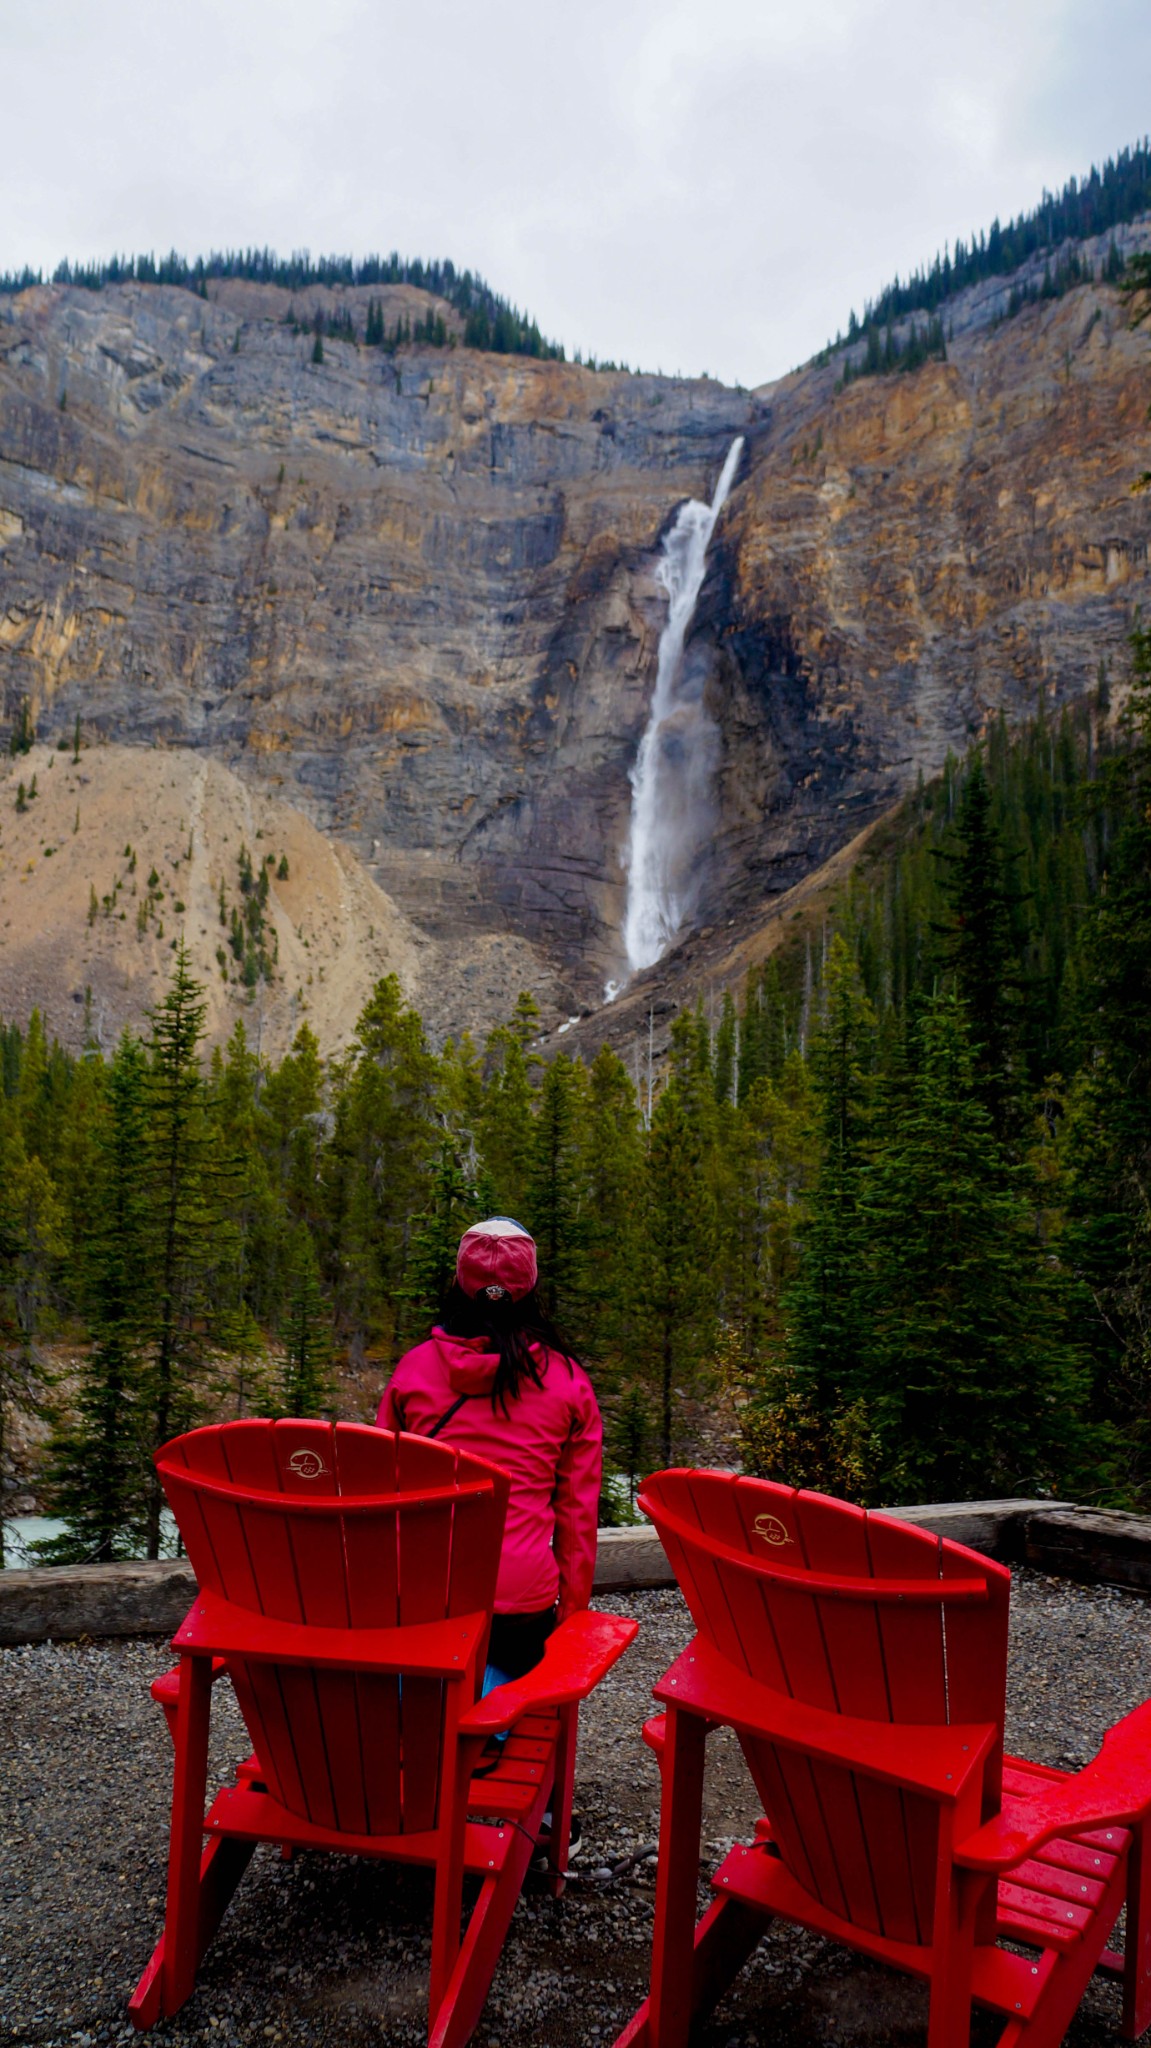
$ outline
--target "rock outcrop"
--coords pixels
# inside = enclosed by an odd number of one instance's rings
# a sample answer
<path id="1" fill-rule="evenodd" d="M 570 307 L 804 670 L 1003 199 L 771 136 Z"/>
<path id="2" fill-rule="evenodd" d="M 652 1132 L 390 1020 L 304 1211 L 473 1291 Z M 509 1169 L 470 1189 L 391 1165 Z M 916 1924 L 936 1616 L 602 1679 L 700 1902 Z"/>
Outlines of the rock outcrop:
<path id="1" fill-rule="evenodd" d="M 555 974 L 519 935 L 476 932 L 462 964 L 453 945 L 420 931 L 379 886 L 348 842 L 322 833 L 298 807 L 241 778 L 201 749 L 84 744 L 79 754 L 38 745 L 0 768 L 0 987 L 4 1017 L 22 1020 L 39 1007 L 50 1031 L 71 1045 L 89 1037 L 108 1051 L 124 1022 L 137 1024 L 163 993 L 180 939 L 205 993 L 207 1035 L 219 1044 L 242 1019 L 251 1043 L 278 1057 L 306 1021 L 326 1050 L 346 1044 L 375 981 L 391 972 L 443 1033 L 490 1028 L 508 1012 L 508 985 L 538 984 L 543 1003 L 556 1004 Z M 254 935 L 250 908 L 262 867 L 268 869 Z"/>
<path id="2" fill-rule="evenodd" d="M 448 349 L 383 352 L 325 340 L 323 364 L 287 323 L 288 294 L 232 283 L 207 302 L 172 287 L 36 288 L 0 305 L 0 690 L 10 725 L 24 698 L 48 746 L 81 720 L 91 759 L 131 745 L 193 777 L 208 757 L 339 845 L 373 896 L 362 926 L 388 931 L 399 970 L 440 1031 L 490 1014 L 489 992 L 535 981 L 555 1017 L 597 1002 L 606 975 L 618 973 L 630 769 L 645 717 L 664 605 L 655 578 L 661 532 L 685 495 L 708 496 L 733 436 L 747 438 L 742 468 L 715 534 L 689 646 L 722 733 L 718 827 L 704 878 L 701 919 L 745 943 L 777 902 L 1001 708 L 1013 717 L 1081 693 L 1108 659 L 1117 675 L 1134 606 L 1147 597 L 1151 500 L 1130 487 L 1151 461 L 1151 344 L 1127 326 L 1114 288 L 1088 285 L 995 324 L 993 299 L 957 303 L 947 361 L 838 388 L 834 361 L 754 392 Z M 691 971 L 692 941 L 632 993 Z M 0 1011 L 19 1008 L 0 950 Z"/>

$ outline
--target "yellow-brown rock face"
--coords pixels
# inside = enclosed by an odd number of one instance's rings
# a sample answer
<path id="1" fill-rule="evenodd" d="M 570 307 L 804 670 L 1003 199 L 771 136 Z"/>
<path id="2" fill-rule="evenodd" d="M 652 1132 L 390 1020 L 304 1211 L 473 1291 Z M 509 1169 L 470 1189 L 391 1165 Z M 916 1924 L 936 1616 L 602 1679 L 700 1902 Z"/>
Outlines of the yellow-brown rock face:
<path id="1" fill-rule="evenodd" d="M 189 753 L 181 805 L 208 756 L 342 846 L 389 913 L 363 915 L 441 1028 L 490 1014 L 491 992 L 535 979 L 558 1011 L 581 1006 L 618 967 L 629 771 L 645 718 L 664 606 L 655 578 L 661 532 L 684 496 L 709 494 L 733 436 L 747 437 L 742 467 L 717 529 L 687 651 L 721 732 L 717 830 L 706 855 L 701 918 L 746 927 L 1002 706 L 1012 717 L 1083 692 L 1107 658 L 1118 676 L 1133 608 L 1147 597 L 1151 497 L 1132 496 L 1132 480 L 1151 465 L 1151 339 L 1125 327 L 1115 292 L 1089 285 L 992 328 L 958 318 L 947 362 L 836 391 L 835 369 L 811 369 L 756 393 L 450 350 L 382 353 L 327 341 L 322 366 L 263 287 L 229 286 L 210 304 L 171 288 L 132 286 L 92 293 L 44 287 L 0 303 L 0 689 L 9 722 L 25 697 L 48 747 L 80 718 L 93 747 Z M 0 948 L 0 1011 L 18 1009 L 17 991 Z"/>
<path id="2" fill-rule="evenodd" d="M 937 771 L 949 747 L 961 752 L 1000 707 L 1015 718 L 1075 697 L 1094 683 L 1102 659 L 1121 677 L 1132 612 L 1147 598 L 1151 497 L 1132 494 L 1132 481 L 1151 464 L 1151 340 L 1123 323 L 1116 294 L 1087 287 L 996 327 L 956 338 L 948 357 L 910 374 L 862 380 L 837 393 L 832 370 L 806 372 L 758 396 L 770 405 L 770 425 L 758 431 L 750 473 L 721 526 L 696 628 L 714 647 L 709 685 L 724 737 L 722 844 L 716 849 L 712 914 L 766 888 L 793 885 L 828 848 L 829 831 L 844 840 L 924 772 Z"/>

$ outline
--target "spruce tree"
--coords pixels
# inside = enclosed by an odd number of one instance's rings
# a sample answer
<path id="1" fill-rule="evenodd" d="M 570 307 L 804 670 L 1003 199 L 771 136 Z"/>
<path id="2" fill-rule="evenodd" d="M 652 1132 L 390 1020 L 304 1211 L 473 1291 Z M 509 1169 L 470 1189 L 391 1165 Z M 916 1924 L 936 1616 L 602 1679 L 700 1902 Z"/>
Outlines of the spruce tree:
<path id="1" fill-rule="evenodd" d="M 331 1410 L 333 1395 L 331 1376 L 332 1344 L 329 1310 L 321 1288 L 318 1261 L 311 1237 L 305 1226 L 296 1225 L 291 1235 L 287 1265 L 287 1309 L 283 1332 L 285 1351 L 282 1414 L 292 1417 L 314 1417 Z"/>
<path id="2" fill-rule="evenodd" d="M 781 1075 L 785 1054 L 785 1003 L 778 958 L 774 954 L 757 970 L 749 970 L 742 1009 L 738 1022 L 738 1100 L 743 1101 L 756 1080 L 766 1077 L 776 1080 Z"/>
<path id="3" fill-rule="evenodd" d="M 977 1082 L 997 1136 L 1002 1140 L 1019 1128 L 1021 1077 L 1018 1049 L 1021 1000 L 1019 945 L 1008 887 L 1008 871 L 1000 834 L 992 818 L 992 793 L 981 757 L 977 753 L 963 783 L 956 818 L 956 844 L 953 851 L 941 851 L 941 883 L 951 916 L 938 929 L 942 958 L 965 1005 L 975 1054 Z"/>
<path id="4" fill-rule="evenodd" d="M 290 1050 L 264 1080 L 257 1107 L 257 1126 L 260 1148 L 281 1206 L 292 1219 L 306 1221 L 315 1232 L 320 1222 L 321 1155 L 324 1142 L 324 1076 L 317 1038 L 307 1024 L 299 1026 Z"/>
<path id="5" fill-rule="evenodd" d="M 887 1087 L 872 1161 L 861 1201 L 866 1304 L 862 1353 L 851 1388 L 863 1400 L 875 1441 L 869 1497 L 911 1501 L 1050 1491 L 1081 1482 L 1104 1447 L 1087 1429 L 1087 1379 L 1073 1337 L 1069 1291 L 1035 1232 L 1032 1206 L 1013 1180 L 982 1094 L 964 1008 L 953 994 L 929 1000 L 917 1022 L 908 1072 Z"/>
<path id="6" fill-rule="evenodd" d="M 781 1336 L 780 1302 L 795 1279 L 798 1261 L 798 1229 L 817 1174 L 820 1149 L 819 1121 L 808 1065 L 797 1052 L 788 1061 L 778 1085 L 764 1076 L 754 1082 L 740 1110 L 725 1113 L 719 1145 L 717 1284 L 725 1329 L 724 1355 L 727 1373 L 738 1375 L 737 1400 L 763 1382 L 777 1360 Z"/>
<path id="7" fill-rule="evenodd" d="M 149 1198 L 149 1231 L 146 1256 L 149 1293 L 149 1360 L 144 1396 L 147 1407 L 149 1448 L 154 1450 L 196 1420 L 205 1361 L 214 1219 L 210 1199 L 215 1166 L 204 1079 L 198 1062 L 206 1012 L 201 985 L 193 977 L 186 951 L 181 941 L 164 1001 L 150 1015 L 146 1085 L 146 1169 Z M 158 1479 L 153 1475 L 147 1494 L 147 1555 L 159 1555 L 161 1496 Z"/>
<path id="8" fill-rule="evenodd" d="M 578 1316 L 582 1294 L 587 1218 L 585 1172 L 587 1077 L 582 1063 L 559 1053 L 544 1070 L 532 1131 L 532 1153 L 527 1192 L 526 1215 L 539 1249 L 541 1298 L 546 1312 L 566 1323 Z"/>
<path id="9" fill-rule="evenodd" d="M 67 1409 L 57 1414 L 47 1461 L 47 1503 L 65 1520 L 65 1532 L 49 1549 L 52 1563 L 101 1562 L 136 1554 L 146 1529 L 148 1485 L 146 1417 L 143 1413 L 144 1341 L 150 1315 L 147 1296 L 151 1190 L 147 1170 L 147 1067 L 143 1047 L 125 1032 L 111 1061 L 85 1211 L 86 1230 L 77 1254 L 81 1291 L 91 1341 L 80 1360 L 78 1385 Z"/>
<path id="10" fill-rule="evenodd" d="M 482 1060 L 470 1033 L 465 1029 L 457 1039 L 449 1038 L 445 1043 L 440 1058 L 440 1100 L 450 1128 L 470 1141 L 476 1131 L 482 1113 L 484 1089 Z"/>
<path id="11" fill-rule="evenodd" d="M 680 1418 L 682 1402 L 699 1391 L 702 1374 L 711 1357 L 716 1323 L 712 1264 L 715 1236 L 714 1202 L 698 1125 L 693 1119 L 684 1085 L 674 1074 L 656 1101 L 650 1132 L 639 1251 L 638 1308 L 656 1393 L 658 1439 L 663 1462 L 669 1465 L 686 1432 Z"/>
<path id="12" fill-rule="evenodd" d="M 586 1214 L 584 1218 L 582 1300 L 571 1322 L 580 1342 L 597 1363 L 600 1385 L 618 1375 L 633 1376 L 644 1371 L 644 1338 L 639 1302 L 641 1250 L 641 1218 L 645 1186 L 644 1138 L 633 1081 L 618 1056 L 605 1046 L 600 1049 L 589 1071 L 584 1167 L 586 1176 Z"/>
<path id="13" fill-rule="evenodd" d="M 484 1052 L 484 1083 L 476 1130 L 482 1161 L 498 1207 L 516 1218 L 526 1209 L 534 1155 L 533 1123 L 536 1105 L 536 1076 L 541 1063 L 538 1055 L 529 1050 L 530 1041 L 537 1033 L 539 1012 L 531 995 L 521 991 L 510 1023 L 495 1028 L 489 1035 Z"/>
<path id="14" fill-rule="evenodd" d="M 412 1216 L 425 1207 L 437 1140 L 435 1118 L 437 1071 L 418 1013 L 406 1003 L 396 975 L 381 979 L 361 1014 L 350 1054 L 334 1068 L 333 1130 L 323 1162 L 329 1282 L 354 1351 L 370 1342 L 392 1346 L 400 1291 L 404 1285 Z"/>
<path id="15" fill-rule="evenodd" d="M 481 1219 L 487 1207 L 482 1183 L 477 1174 L 474 1155 L 465 1155 L 457 1139 L 448 1135 L 442 1139 L 431 1179 L 426 1207 L 413 1218 L 405 1284 L 401 1292 L 405 1307 L 404 1324 L 407 1335 L 414 1339 L 424 1336 L 437 1317 L 454 1276 L 459 1240 L 469 1225 Z"/>
<path id="16" fill-rule="evenodd" d="M 738 1046 L 738 1021 L 734 1001 L 729 991 L 724 993 L 720 1022 L 716 1033 L 713 1054 L 713 1084 L 717 1103 L 724 1105 L 735 1101 L 737 1090 Z"/>
<path id="17" fill-rule="evenodd" d="M 650 1457 L 654 1433 L 649 1395 L 641 1380 L 629 1379 L 609 1409 L 605 1432 L 606 1447 L 611 1458 L 627 1480 L 629 1505 L 633 1510 L 639 1485 L 650 1469 Z"/>
<path id="18" fill-rule="evenodd" d="M 28 1156 L 18 1122 L 8 1113 L 0 1124 L 0 1486 L 6 1480 L 9 1455 L 8 1411 L 17 1405 L 26 1413 L 36 1408 L 43 1394 L 45 1371 L 38 1343 L 42 1315 L 48 1299 L 52 1270 L 65 1252 L 61 1208 L 49 1173 L 39 1158 Z M 4 1558 L 2 1503 L 0 1495 L 0 1567 Z"/>
<path id="19" fill-rule="evenodd" d="M 248 1360 L 260 1351 L 258 1325 L 275 1325 L 282 1289 L 282 1261 L 287 1212 L 282 1189 L 276 1186 L 262 1147 L 261 1097 L 265 1079 L 262 1063 L 251 1050 L 242 1018 L 238 1020 L 224 1050 L 213 1053 L 207 1108 L 213 1132 L 215 1233 L 214 1262 L 216 1270 L 214 1324 L 224 1350 L 235 1354 L 245 1375 Z"/>
<path id="20" fill-rule="evenodd" d="M 821 1171 L 801 1230 L 799 1264 L 785 1303 L 788 1330 L 786 1355 L 795 1390 L 819 1415 L 830 1416 L 852 1401 L 867 1333 L 866 1281 L 861 1209 L 874 1082 L 874 1014 L 844 940 L 837 934 L 831 944 L 824 994 L 824 1011 L 812 1043 L 811 1070 L 819 1107 L 822 1147 Z"/>
<path id="21" fill-rule="evenodd" d="M 1097 1406 L 1123 1426 L 1132 1482 L 1143 1496 L 1151 1479 L 1151 1428 L 1147 1420 L 1151 1383 L 1151 993 L 1151 631 L 1138 626 L 1132 637 L 1132 688 L 1128 702 L 1129 745 L 1113 760 L 1103 781 L 1100 802 L 1111 822 L 1104 874 L 1084 931 L 1081 960 L 1080 1013 L 1084 1063 L 1072 1092 L 1068 1146 L 1074 1179 L 1067 1249 L 1090 1292 L 1093 1307 L 1085 1332 L 1097 1362 Z"/>

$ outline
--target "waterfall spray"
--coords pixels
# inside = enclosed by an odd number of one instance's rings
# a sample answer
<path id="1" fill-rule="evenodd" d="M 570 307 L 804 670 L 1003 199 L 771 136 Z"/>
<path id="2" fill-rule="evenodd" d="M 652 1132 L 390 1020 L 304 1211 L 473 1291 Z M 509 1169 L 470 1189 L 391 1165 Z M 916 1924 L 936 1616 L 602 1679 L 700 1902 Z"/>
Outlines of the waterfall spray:
<path id="1" fill-rule="evenodd" d="M 734 478 L 744 444 L 740 436 L 731 445 L 710 505 L 692 499 L 683 505 L 666 537 L 657 576 L 669 599 L 668 616 L 659 643 L 656 683 L 648 722 L 631 775 L 633 797 L 628 852 L 628 884 L 624 939 L 629 967 L 633 972 L 653 964 L 671 943 L 692 903 L 697 858 L 708 840 L 713 822 L 713 783 L 718 754 L 718 729 L 703 705 L 703 678 L 684 662 L 685 641 L 704 576 L 708 543 Z"/>

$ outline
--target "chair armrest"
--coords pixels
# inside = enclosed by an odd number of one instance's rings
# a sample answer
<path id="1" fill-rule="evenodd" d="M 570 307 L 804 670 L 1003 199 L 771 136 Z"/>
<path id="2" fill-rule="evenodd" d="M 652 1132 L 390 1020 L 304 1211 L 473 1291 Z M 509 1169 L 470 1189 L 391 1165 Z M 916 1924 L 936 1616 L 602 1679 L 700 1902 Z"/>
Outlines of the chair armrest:
<path id="1" fill-rule="evenodd" d="M 585 1610 L 572 1614 L 548 1637 L 541 1662 L 528 1673 L 493 1690 L 461 1717 L 458 1728 L 462 1735 L 488 1736 L 510 1727 L 525 1713 L 585 1699 L 636 1637 L 639 1625 L 631 1620 Z"/>
<path id="2" fill-rule="evenodd" d="M 178 1703 L 180 1672 L 180 1666 L 178 1665 L 153 1681 L 150 1688 L 151 1697 L 166 1709 L 175 1708 Z M 227 1668 L 226 1660 L 220 1656 L 212 1659 L 211 1680 L 213 1684 L 224 1674 Z"/>
<path id="3" fill-rule="evenodd" d="M 486 1612 L 394 1628 L 355 1628 L 280 1621 L 240 1607 L 216 1594 L 202 1590 L 172 1641 L 172 1648 L 184 1654 L 223 1657 L 229 1661 L 272 1662 L 338 1670 L 404 1673 L 411 1676 L 462 1677 L 489 1623 Z"/>
<path id="4" fill-rule="evenodd" d="M 666 1712 L 652 1717 L 644 1723 L 642 1730 L 642 1739 L 661 1762 L 666 1743 Z M 708 1735 L 725 1724 L 718 1718 L 700 1716 L 704 1723 L 705 1731 Z"/>
<path id="5" fill-rule="evenodd" d="M 654 1696 L 666 1705 L 817 1758 L 951 1804 L 959 1799 L 973 1772 L 980 1769 L 998 1733 L 992 1724 L 929 1725 L 872 1721 L 826 1710 L 794 1699 L 753 1678 L 725 1658 L 702 1637 L 697 1635 L 654 1687 Z"/>
<path id="6" fill-rule="evenodd" d="M 1108 1731 L 1097 1757 L 1079 1772 L 1051 1785 L 1036 1797 L 1007 1803 L 1005 1809 L 955 1848 L 955 1861 L 974 1870 L 1002 1872 L 1008 1870 L 1055 1837 L 1129 1824 L 1143 1818 L 1151 1807 L 1151 1705 L 1150 1701 L 1129 1714 Z"/>

